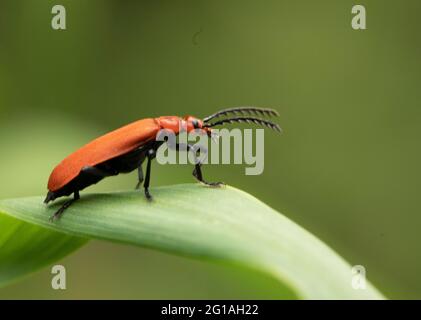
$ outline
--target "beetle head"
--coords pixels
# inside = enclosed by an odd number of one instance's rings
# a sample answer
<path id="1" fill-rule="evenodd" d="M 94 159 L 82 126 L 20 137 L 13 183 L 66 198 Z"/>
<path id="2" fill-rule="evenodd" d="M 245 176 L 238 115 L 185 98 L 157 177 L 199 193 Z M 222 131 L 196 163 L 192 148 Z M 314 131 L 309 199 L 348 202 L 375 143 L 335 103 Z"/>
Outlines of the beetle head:
<path id="1" fill-rule="evenodd" d="M 211 129 L 205 126 L 202 120 L 197 118 L 193 116 L 188 115 L 183 117 L 183 121 L 185 122 L 185 130 L 189 133 L 195 130 L 199 131 L 203 134 L 205 134 L 211 137 Z"/>

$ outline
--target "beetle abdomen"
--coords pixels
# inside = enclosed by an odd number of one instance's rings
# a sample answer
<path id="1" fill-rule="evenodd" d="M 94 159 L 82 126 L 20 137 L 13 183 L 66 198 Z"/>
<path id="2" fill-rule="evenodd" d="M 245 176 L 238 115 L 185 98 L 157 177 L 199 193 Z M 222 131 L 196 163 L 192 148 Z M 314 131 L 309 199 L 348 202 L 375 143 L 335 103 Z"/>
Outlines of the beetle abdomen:
<path id="1" fill-rule="evenodd" d="M 47 203 L 56 199 L 63 196 L 67 196 L 71 194 L 76 191 L 80 191 L 89 186 L 97 183 L 107 176 L 115 175 L 116 173 L 113 172 L 107 173 L 105 171 L 103 175 L 97 175 L 89 174 L 87 171 L 83 170 L 77 176 L 68 183 L 61 188 L 54 191 L 49 191 L 44 202 Z M 95 168 L 94 166 L 90 168 Z"/>

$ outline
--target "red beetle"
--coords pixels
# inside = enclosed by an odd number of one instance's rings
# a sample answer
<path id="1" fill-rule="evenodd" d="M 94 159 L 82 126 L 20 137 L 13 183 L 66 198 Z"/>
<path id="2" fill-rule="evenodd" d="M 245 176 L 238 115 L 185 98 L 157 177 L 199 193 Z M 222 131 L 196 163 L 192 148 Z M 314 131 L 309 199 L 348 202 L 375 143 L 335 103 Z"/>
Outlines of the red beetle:
<path id="1" fill-rule="evenodd" d="M 240 107 L 222 110 L 201 120 L 191 116 L 180 117 L 174 116 L 166 116 L 155 118 L 150 118 L 137 121 L 110 132 L 90 142 L 65 158 L 60 164 L 56 166 L 49 177 L 48 186 L 49 191 L 44 202 L 47 203 L 60 197 L 74 194 L 74 198 L 65 202 L 61 207 L 50 219 L 58 218 L 71 204 L 80 198 L 79 191 L 107 177 L 130 172 L 138 168 L 138 182 L 137 189 L 144 180 L 144 190 L 146 198 L 150 200 L 149 185 L 150 181 L 151 161 L 155 156 L 157 150 L 163 142 L 156 139 L 157 135 L 161 129 L 173 131 L 177 135 L 181 128 L 188 132 L 199 130 L 210 137 L 212 136 L 212 127 L 228 123 L 241 122 L 253 123 L 266 126 L 280 132 L 280 126 L 268 120 L 250 116 L 239 116 L 223 119 L 210 124 L 209 120 L 229 114 L 259 114 L 265 116 L 278 116 L 277 112 L 272 109 L 249 107 Z M 208 182 L 203 179 L 200 160 L 197 159 L 193 173 L 195 178 L 206 185 L 219 186 L 222 182 Z M 171 147 L 177 150 L 186 150 L 193 153 L 196 158 L 197 151 L 194 146 L 177 143 Z M 142 164 L 147 157 L 146 179 L 143 178 Z"/>

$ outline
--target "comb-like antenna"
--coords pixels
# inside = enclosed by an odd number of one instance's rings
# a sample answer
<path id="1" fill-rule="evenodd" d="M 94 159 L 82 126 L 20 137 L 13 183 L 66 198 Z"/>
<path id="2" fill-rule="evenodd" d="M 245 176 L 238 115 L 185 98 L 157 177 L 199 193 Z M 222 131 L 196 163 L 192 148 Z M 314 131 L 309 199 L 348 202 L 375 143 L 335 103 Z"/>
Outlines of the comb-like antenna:
<path id="1" fill-rule="evenodd" d="M 255 114 L 256 115 L 267 116 L 271 117 L 272 116 L 279 116 L 278 112 L 276 110 L 268 108 L 261 108 L 249 106 L 244 106 L 246 107 L 239 107 L 224 109 L 213 114 L 203 119 L 204 122 L 207 122 L 212 119 L 220 116 L 224 116 L 230 114 L 247 114 L 251 115 Z"/>
<path id="2" fill-rule="evenodd" d="M 224 119 L 211 123 L 205 124 L 204 127 L 213 127 L 219 125 L 221 125 L 227 123 L 233 123 L 237 122 L 240 123 L 253 123 L 259 125 L 263 125 L 269 128 L 279 132 L 283 132 L 279 125 L 270 121 L 264 119 L 253 117 L 237 117 L 235 118 Z"/>

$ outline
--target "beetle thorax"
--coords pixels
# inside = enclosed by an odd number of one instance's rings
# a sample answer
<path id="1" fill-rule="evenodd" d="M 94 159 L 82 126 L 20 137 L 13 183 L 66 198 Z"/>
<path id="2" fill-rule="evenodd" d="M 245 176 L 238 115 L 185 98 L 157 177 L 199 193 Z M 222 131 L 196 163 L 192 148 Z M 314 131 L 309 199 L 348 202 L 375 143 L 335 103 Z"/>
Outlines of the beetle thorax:
<path id="1" fill-rule="evenodd" d="M 165 129 L 170 130 L 177 134 L 180 132 L 180 129 L 186 129 L 186 125 L 185 121 L 181 118 L 176 116 L 161 116 L 163 117 L 156 118 L 157 122 L 158 122 L 161 129 Z"/>

